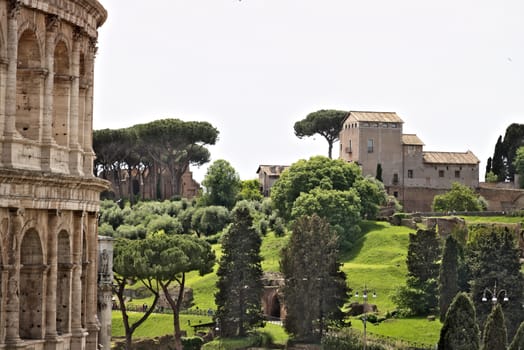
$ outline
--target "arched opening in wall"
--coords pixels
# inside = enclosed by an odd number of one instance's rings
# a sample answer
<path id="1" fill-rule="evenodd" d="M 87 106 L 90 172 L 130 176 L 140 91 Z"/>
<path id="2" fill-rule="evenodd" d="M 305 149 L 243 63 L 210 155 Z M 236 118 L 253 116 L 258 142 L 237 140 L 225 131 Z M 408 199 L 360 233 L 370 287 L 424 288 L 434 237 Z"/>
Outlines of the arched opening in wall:
<path id="1" fill-rule="evenodd" d="M 70 99 L 71 85 L 71 79 L 69 53 L 64 41 L 59 41 L 55 48 L 54 57 L 54 68 L 55 74 L 54 78 L 53 103 L 53 111 L 52 128 L 53 136 L 58 145 L 64 146 L 68 146 L 69 136 Z"/>
<path id="2" fill-rule="evenodd" d="M 42 311 L 43 306 L 44 284 L 44 274 L 46 269 L 44 264 L 41 241 L 36 229 L 29 229 L 24 236 L 20 248 L 20 260 L 21 264 L 20 275 L 20 290 L 19 328 L 19 333 L 21 338 L 28 339 L 43 339 L 44 314 Z"/>
<path id="3" fill-rule="evenodd" d="M 86 233 L 87 232 L 83 231 L 82 238 L 83 242 L 82 247 L 82 262 L 81 285 L 81 326 L 86 329 L 86 321 L 87 309 L 86 311 L 87 303 L 87 276 L 88 262 Z"/>
<path id="4" fill-rule="evenodd" d="M 19 40 L 18 47 L 18 57 L 16 95 L 16 129 L 25 138 L 36 141 L 40 138 L 42 106 L 41 105 L 42 101 L 43 71 L 41 63 L 41 52 L 35 32 L 29 29 L 24 31 Z"/>
<path id="5" fill-rule="evenodd" d="M 58 263 L 56 302 L 56 325 L 58 334 L 65 334 L 70 332 L 71 326 L 71 302 L 72 266 L 72 255 L 70 237 L 66 231 L 63 230 L 59 233 L 57 242 L 58 246 L 57 252 L 58 256 L 57 264 Z"/>
<path id="6" fill-rule="evenodd" d="M 88 143 L 88 137 L 91 133 L 91 130 L 88 131 L 86 121 L 87 115 L 86 106 L 88 106 L 87 96 L 88 96 L 89 81 L 86 74 L 86 61 L 84 52 L 80 52 L 79 66 L 79 76 L 80 78 L 79 91 L 78 108 L 79 106 L 78 115 L 78 141 L 84 151 L 88 151 L 87 141 Z"/>
<path id="7" fill-rule="evenodd" d="M 275 294 L 272 299 L 270 312 L 269 316 L 273 318 L 280 318 L 281 314 L 281 306 L 280 301 L 277 294 Z"/>

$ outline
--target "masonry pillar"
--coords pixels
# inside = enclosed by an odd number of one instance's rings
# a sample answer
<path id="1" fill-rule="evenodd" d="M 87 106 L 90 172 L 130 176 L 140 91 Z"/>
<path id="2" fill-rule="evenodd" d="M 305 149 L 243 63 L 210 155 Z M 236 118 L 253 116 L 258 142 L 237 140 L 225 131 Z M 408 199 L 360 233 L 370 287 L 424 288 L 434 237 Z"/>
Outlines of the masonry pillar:
<path id="1" fill-rule="evenodd" d="M 88 335 L 86 341 L 86 349 L 93 350 L 97 349 L 99 344 L 98 336 L 100 328 L 100 323 L 97 316 L 97 276 L 98 248 L 97 221 L 96 213 L 92 212 L 87 215 L 87 229 L 88 259 L 89 261 L 87 273 L 87 295 L 86 300 L 87 325 Z"/>
<path id="2" fill-rule="evenodd" d="M 6 324 L 5 343 L 8 349 L 16 349 L 22 342 L 19 333 L 19 313 L 20 309 L 19 290 L 19 283 L 20 261 L 19 251 L 21 234 L 23 227 L 23 211 L 12 208 L 10 211 L 10 217 L 7 244 L 7 255 L 8 265 L 6 266 L 7 272 L 7 289 L 5 313 L 6 319 Z"/>
<path id="3" fill-rule="evenodd" d="M 57 331 L 57 280 L 58 270 L 57 266 L 58 262 L 57 256 L 58 252 L 57 245 L 57 230 L 60 220 L 61 213 L 55 210 L 51 210 L 48 212 L 47 237 L 48 250 L 47 263 L 49 267 L 47 274 L 46 307 L 46 331 L 45 336 L 46 342 L 45 349 L 48 350 L 56 349 L 59 341 Z"/>
<path id="4" fill-rule="evenodd" d="M 72 280 L 72 295 L 71 324 L 72 339 L 71 340 L 71 349 L 80 350 L 85 350 L 85 340 L 86 334 L 85 330 L 82 326 L 82 285 L 81 278 L 83 266 L 82 261 L 82 230 L 84 217 L 83 212 L 75 212 L 73 216 L 73 257 Z"/>
<path id="5" fill-rule="evenodd" d="M 83 173 L 81 159 L 82 155 L 80 146 L 78 142 L 79 116 L 79 94 L 80 66 L 80 41 L 82 37 L 82 33 L 80 28 L 76 28 L 73 37 L 72 68 L 72 79 L 70 97 L 70 113 L 69 134 L 70 136 L 69 140 L 70 144 L 69 145 L 70 152 L 69 157 L 69 169 L 71 174 L 78 175 L 82 175 Z"/>
<path id="6" fill-rule="evenodd" d="M 45 65 L 48 73 L 44 81 L 43 121 L 42 130 L 42 143 L 41 147 L 42 151 L 41 158 L 41 167 L 43 171 L 51 171 L 51 149 L 53 142 L 52 132 L 54 91 L 54 57 L 56 34 L 59 22 L 58 16 L 52 15 L 48 15 L 46 18 L 46 34 L 45 57 Z"/>
<path id="7" fill-rule="evenodd" d="M 18 17 L 20 9 L 20 1 L 14 0 L 8 2 L 7 46 L 7 60 L 6 93 L 5 120 L 5 126 L 4 133 L 5 139 L 3 147 L 3 164 L 8 167 L 13 167 L 12 142 L 13 139 L 19 136 L 16 130 L 16 81 L 18 50 Z"/>
<path id="8" fill-rule="evenodd" d="M 89 44 L 89 50 L 86 60 L 86 73 L 88 84 L 86 91 L 85 111 L 84 134 L 84 142 L 83 146 L 84 156 L 84 175 L 93 175 L 93 167 L 95 158 L 95 154 L 92 147 L 92 130 L 93 108 L 93 91 L 94 69 L 94 62 L 97 49 L 96 44 L 96 40 L 92 39 Z"/>
<path id="9" fill-rule="evenodd" d="M 109 349 L 111 346 L 112 320 L 112 304 L 113 256 L 113 238 L 107 237 L 99 236 L 98 240 L 99 250 L 98 279 L 98 315 L 100 322 L 99 342 L 103 347 L 103 349 Z"/>

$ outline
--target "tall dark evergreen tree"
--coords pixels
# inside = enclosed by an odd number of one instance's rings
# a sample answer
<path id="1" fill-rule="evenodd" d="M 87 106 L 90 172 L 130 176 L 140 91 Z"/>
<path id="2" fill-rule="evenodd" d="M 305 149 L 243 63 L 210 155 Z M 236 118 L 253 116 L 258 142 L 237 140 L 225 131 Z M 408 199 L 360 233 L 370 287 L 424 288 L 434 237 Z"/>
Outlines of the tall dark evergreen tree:
<path id="1" fill-rule="evenodd" d="M 494 174 L 498 176 L 498 181 L 505 181 L 506 176 L 505 167 L 504 147 L 502 141 L 502 136 L 499 136 L 496 144 L 492 161 L 492 170 Z"/>
<path id="2" fill-rule="evenodd" d="M 507 345 L 507 333 L 505 325 L 504 316 L 500 304 L 497 304 L 492 310 L 488 317 L 483 334 L 483 341 L 482 350 L 489 350 L 500 349 L 502 350 L 506 349 Z"/>
<path id="3" fill-rule="evenodd" d="M 330 227 L 328 223 L 314 213 L 312 216 L 302 216 L 296 220 L 288 245 L 283 249 L 280 263 L 282 272 L 285 277 L 284 297 L 287 313 L 284 325 L 286 330 L 298 340 L 309 341 L 318 341 L 330 322 L 338 323 L 342 322 L 344 315 L 341 309 L 348 296 L 345 275 L 340 269 L 341 265 L 338 259 L 338 235 Z"/>
<path id="4" fill-rule="evenodd" d="M 438 289 L 439 263 L 441 251 L 439 239 L 435 231 L 429 230 L 418 230 L 416 234 L 410 234 L 407 257 L 406 261 L 407 265 L 408 273 L 405 287 L 401 287 L 395 296 L 394 299 L 398 306 L 402 308 L 411 310 L 411 314 L 420 315 L 427 314 L 437 309 L 438 305 Z"/>
<path id="5" fill-rule="evenodd" d="M 504 138 L 504 149 L 505 153 L 504 155 L 506 160 L 505 164 L 506 168 L 507 178 L 510 181 L 514 181 L 515 167 L 513 163 L 516 155 L 517 149 L 522 146 L 524 146 L 524 124 L 512 123 L 506 130 Z"/>
<path id="6" fill-rule="evenodd" d="M 520 269 L 520 253 L 513 235 L 507 228 L 490 227 L 487 231 L 476 233 L 468 247 L 468 262 L 471 272 L 471 290 L 473 301 L 476 307 L 479 324 L 482 328 L 492 307 L 491 303 L 481 301 L 484 294 L 489 301 L 493 293 L 498 297 L 503 310 L 509 337 L 513 337 L 519 325 L 524 319 L 524 311 L 522 307 L 524 300 L 524 279 Z M 508 297 L 509 301 L 503 301 L 504 296 Z"/>
<path id="7" fill-rule="evenodd" d="M 485 174 L 488 174 L 491 170 L 492 172 L 492 157 L 489 157 L 487 161 L 486 169 L 485 170 Z"/>
<path id="8" fill-rule="evenodd" d="M 458 293 L 447 311 L 444 323 L 441 329 L 438 345 L 438 350 L 478 350 L 480 347 L 480 333 L 476 318 L 475 309 L 471 300 L 466 293 Z"/>
<path id="9" fill-rule="evenodd" d="M 450 235 L 446 240 L 442 257 L 442 262 L 440 266 L 439 281 L 439 303 L 440 319 L 443 323 L 447 311 L 452 301 L 459 290 L 458 283 L 458 275 L 459 251 L 458 242 Z"/>
<path id="10" fill-rule="evenodd" d="M 524 322 L 522 322 L 519 327 L 516 334 L 513 339 L 509 347 L 508 346 L 508 350 L 520 350 L 524 349 Z"/>
<path id="11" fill-rule="evenodd" d="M 218 279 L 217 285 L 218 291 L 215 295 L 215 299 L 217 307 L 216 319 L 219 325 L 222 336 L 244 336 L 248 330 L 263 324 L 263 318 L 261 304 L 261 295 L 263 291 L 261 261 L 260 252 L 261 238 L 253 226 L 253 218 L 248 205 L 244 203 L 237 206 L 232 212 L 233 222 L 229 229 L 223 238 L 222 247 L 223 252 L 217 273 Z"/>

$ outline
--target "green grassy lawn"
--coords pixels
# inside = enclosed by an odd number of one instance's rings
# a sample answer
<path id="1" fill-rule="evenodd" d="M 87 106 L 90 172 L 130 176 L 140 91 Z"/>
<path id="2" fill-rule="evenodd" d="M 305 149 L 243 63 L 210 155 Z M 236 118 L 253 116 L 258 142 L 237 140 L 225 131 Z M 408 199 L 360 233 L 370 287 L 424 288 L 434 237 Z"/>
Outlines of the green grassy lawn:
<path id="1" fill-rule="evenodd" d="M 136 329 L 133 335 L 133 338 L 140 338 L 145 337 L 150 338 L 174 333 L 173 320 L 173 314 L 160 314 L 152 313 L 149 317 L 141 326 Z M 194 336 L 193 328 L 190 325 L 196 325 L 200 323 L 207 323 L 212 321 L 211 317 L 191 315 L 180 315 L 180 323 L 182 330 L 186 331 L 188 336 Z M 121 337 L 126 336 L 120 311 L 112 311 L 112 337 Z M 142 315 L 142 313 L 136 312 L 129 312 L 130 319 L 130 323 L 136 322 Z"/>
<path id="2" fill-rule="evenodd" d="M 342 252 L 342 270 L 346 273 L 348 286 L 361 294 L 365 286 L 371 291 L 375 291 L 378 298 L 372 298 L 370 292 L 368 302 L 376 304 L 381 316 L 396 308 L 391 297 L 396 288 L 404 284 L 407 271 L 406 266 L 406 258 L 409 234 L 416 231 L 405 227 L 393 226 L 385 222 L 364 221 L 362 225 L 363 234 L 355 243 L 350 251 Z M 441 326 L 439 321 L 429 321 L 425 318 L 409 318 L 405 319 L 390 319 L 376 326 L 368 323 L 367 332 L 425 344 L 433 344 L 437 342 Z M 194 290 L 194 306 L 204 310 L 215 309 L 214 295 L 216 291 L 216 276 L 217 262 L 213 273 L 200 277 L 195 271 L 186 276 L 186 285 Z M 264 238 L 261 249 L 263 271 L 279 271 L 279 255 L 282 248 L 287 242 L 289 236 L 277 237 L 271 232 Z M 173 333 L 172 315 L 154 315 L 135 331 L 135 337 L 152 337 Z M 514 223 L 523 222 L 524 218 L 520 217 L 464 217 L 468 224 L 489 222 L 506 223 Z M 269 333 L 278 344 L 284 344 L 287 339 L 287 335 L 280 326 L 269 324 L 261 331 Z M 200 322 L 208 322 L 211 318 L 181 315 L 181 326 L 188 331 L 188 335 L 192 335 L 192 328 L 187 326 L 188 319 L 193 324 Z M 113 312 L 113 336 L 120 336 L 124 335 L 120 312 Z M 362 329 L 362 322 L 358 319 L 352 319 L 353 328 Z M 222 246 L 217 243 L 213 248 L 219 261 Z M 352 296 L 349 301 L 362 303 L 362 299 Z M 133 303 L 140 305 L 150 299 L 134 300 Z M 223 346 L 227 340 L 223 340 Z"/>

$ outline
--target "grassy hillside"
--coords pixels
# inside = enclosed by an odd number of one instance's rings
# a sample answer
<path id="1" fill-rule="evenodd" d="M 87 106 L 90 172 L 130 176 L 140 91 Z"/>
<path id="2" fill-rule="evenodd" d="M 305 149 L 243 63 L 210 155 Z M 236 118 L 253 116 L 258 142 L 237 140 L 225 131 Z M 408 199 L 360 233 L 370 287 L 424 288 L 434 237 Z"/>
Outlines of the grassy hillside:
<path id="1" fill-rule="evenodd" d="M 377 293 L 377 298 L 368 300 L 378 306 L 379 312 L 384 313 L 393 310 L 395 306 L 391 300 L 391 295 L 396 287 L 404 283 L 406 272 L 406 266 L 405 262 L 408 242 L 408 234 L 414 230 L 403 227 L 392 226 L 384 222 L 363 222 L 363 234 L 350 251 L 343 253 L 342 268 L 347 275 L 348 285 L 355 291 L 361 292 L 365 285 Z M 425 319 L 409 319 L 389 321 L 378 326 L 367 327 L 369 332 L 397 337 L 412 341 L 428 343 L 435 343 L 437 338 L 440 327 L 440 322 L 429 322 Z M 215 308 L 214 300 L 216 277 L 214 273 L 204 276 L 200 276 L 196 273 L 190 273 L 186 280 L 187 286 L 193 288 L 195 307 L 202 309 Z M 265 271 L 279 271 L 279 252 L 287 242 L 288 237 L 275 237 L 274 233 L 270 233 L 264 238 L 261 250 L 263 261 L 262 266 Z M 137 330 L 137 335 L 143 337 L 146 333 L 156 337 L 161 332 L 172 333 L 172 318 L 168 316 L 163 316 L 147 322 Z M 113 335 L 121 335 L 118 325 L 120 316 L 115 314 Z M 362 329 L 362 323 L 358 320 L 353 320 L 353 327 Z M 215 245 L 214 249 L 219 259 L 221 245 Z M 141 305 L 143 300 L 135 300 L 134 302 Z M 363 301 L 353 297 L 350 301 Z M 151 332 L 146 329 L 153 324 Z M 412 331 L 417 328 L 417 332 Z M 214 270 L 216 272 L 217 264 Z"/>

